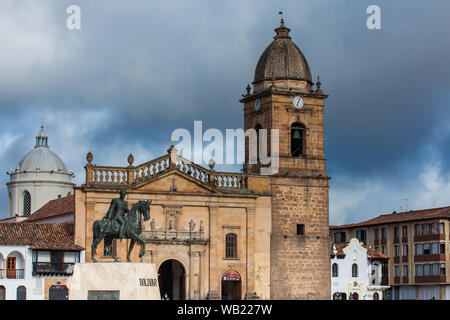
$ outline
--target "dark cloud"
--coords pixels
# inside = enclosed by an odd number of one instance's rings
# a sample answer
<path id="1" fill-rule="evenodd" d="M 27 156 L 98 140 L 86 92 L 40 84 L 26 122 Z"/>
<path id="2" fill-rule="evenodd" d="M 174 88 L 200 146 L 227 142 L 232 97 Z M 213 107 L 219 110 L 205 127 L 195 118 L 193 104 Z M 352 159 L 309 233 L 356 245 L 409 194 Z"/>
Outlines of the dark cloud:
<path id="1" fill-rule="evenodd" d="M 4 171 L 14 166 L 32 146 L 42 117 L 48 128 L 51 146 L 77 174 L 77 183 L 82 183 L 85 152 L 92 151 L 98 164 L 125 164 L 127 154 L 131 152 L 137 157 L 158 156 L 167 149 L 171 132 L 177 128 L 192 129 L 194 120 L 203 120 L 203 128 L 237 128 L 243 126 L 242 107 L 238 100 L 252 79 L 257 60 L 274 35 L 273 29 L 279 24 L 278 12 L 282 7 L 293 38 L 308 59 L 314 77 L 320 75 L 324 91 L 330 95 L 326 102 L 326 153 L 331 181 L 331 221 L 348 222 L 398 208 L 403 198 L 410 197 L 410 206 L 415 207 L 449 204 L 437 190 L 446 190 L 450 184 L 448 173 L 450 162 L 449 130 L 450 46 L 448 39 L 450 3 L 443 1 L 393 1 L 330 0 L 302 2 L 294 1 L 171 1 L 167 3 L 144 1 L 80 1 L 82 13 L 82 31 L 70 31 L 65 28 L 66 8 L 73 1 L 4 1 L 0 6 L 0 38 L 4 39 L 4 48 L 0 56 L 0 144 L 4 149 L 0 156 L 0 162 Z M 382 15 L 382 30 L 371 31 L 366 28 L 366 7 L 371 4 L 380 4 Z M 0 199 L 7 199 L 5 185 L 9 176 L 1 175 Z M 417 190 L 436 196 L 422 198 Z M 0 215 L 5 215 L 7 205 L 2 205 Z M 429 179 L 435 172 L 442 177 Z"/>

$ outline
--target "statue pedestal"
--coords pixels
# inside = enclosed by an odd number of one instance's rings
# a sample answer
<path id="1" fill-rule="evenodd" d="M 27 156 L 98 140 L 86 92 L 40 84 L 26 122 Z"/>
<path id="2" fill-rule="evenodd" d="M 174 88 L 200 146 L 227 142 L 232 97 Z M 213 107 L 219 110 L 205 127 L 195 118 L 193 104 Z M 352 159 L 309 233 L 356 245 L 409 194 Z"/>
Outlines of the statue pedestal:
<path id="1" fill-rule="evenodd" d="M 116 263 L 76 263 L 72 277 L 68 280 L 69 300 L 161 300 L 160 295 L 156 267 L 154 263 L 131 263 L 120 262 Z"/>

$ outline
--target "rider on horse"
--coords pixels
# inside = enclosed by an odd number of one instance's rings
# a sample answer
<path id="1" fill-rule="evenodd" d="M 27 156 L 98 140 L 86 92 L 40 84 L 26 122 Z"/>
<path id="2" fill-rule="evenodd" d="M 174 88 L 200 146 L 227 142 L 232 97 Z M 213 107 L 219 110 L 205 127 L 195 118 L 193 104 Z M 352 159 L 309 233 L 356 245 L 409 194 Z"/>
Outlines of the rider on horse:
<path id="1" fill-rule="evenodd" d="M 128 212 L 127 201 L 124 200 L 126 193 L 126 188 L 122 188 L 120 191 L 120 198 L 114 198 L 111 202 L 110 206 L 105 216 L 102 220 L 106 220 L 107 222 L 105 226 L 105 230 L 102 232 L 109 233 L 119 230 L 119 239 L 123 239 L 125 236 L 124 232 L 125 222 L 124 216 Z"/>

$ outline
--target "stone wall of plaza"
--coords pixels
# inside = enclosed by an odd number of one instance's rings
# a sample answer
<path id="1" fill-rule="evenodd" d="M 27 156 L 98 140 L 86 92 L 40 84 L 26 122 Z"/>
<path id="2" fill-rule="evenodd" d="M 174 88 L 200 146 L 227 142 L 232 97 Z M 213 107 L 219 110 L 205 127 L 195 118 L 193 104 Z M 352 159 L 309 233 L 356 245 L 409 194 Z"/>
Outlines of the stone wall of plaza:
<path id="1" fill-rule="evenodd" d="M 330 299 L 330 258 L 328 252 L 329 243 L 328 228 L 328 180 L 320 180 L 314 179 L 313 181 L 281 178 L 272 178 L 272 202 L 273 206 L 272 219 L 271 263 L 272 297 L 276 299 Z M 297 224 L 304 225 L 304 235 L 297 235 Z"/>
<path id="2" fill-rule="evenodd" d="M 389 285 L 394 286 L 415 288 L 415 294 L 417 299 L 419 299 L 419 287 L 439 287 L 440 295 L 441 299 L 450 299 L 450 219 L 446 218 L 439 219 L 432 219 L 409 221 L 399 223 L 381 224 L 366 226 L 344 228 L 332 227 L 330 231 L 332 240 L 335 232 L 345 232 L 347 241 L 355 236 L 356 239 L 358 230 L 366 230 L 367 239 L 365 243 L 381 253 L 385 247 L 385 253 L 391 257 L 389 260 Z M 435 264 L 437 263 L 445 265 L 445 275 L 417 276 L 415 266 L 418 264 Z M 415 255 L 415 244 L 433 243 L 443 243 L 445 252 L 437 254 Z M 444 233 L 415 236 L 415 225 L 428 224 L 443 223 L 444 227 Z M 394 232 L 395 227 L 399 228 L 399 237 L 394 239 Z M 386 239 L 382 239 L 381 229 L 386 227 Z M 403 266 L 408 265 L 408 276 L 403 275 Z M 395 276 L 395 266 L 400 266 L 400 276 Z M 407 227 L 407 235 L 405 238 L 402 233 L 402 227 Z M 403 246 L 407 244 L 407 255 L 404 255 Z M 396 257 L 395 246 L 399 246 L 399 255 Z M 375 229 L 378 229 L 379 234 L 378 239 L 375 239 Z"/>
<path id="3" fill-rule="evenodd" d="M 253 194 L 225 193 L 214 193 L 176 173 L 172 172 L 148 184 L 144 184 L 134 189 L 128 188 L 126 199 L 129 205 L 140 200 L 151 200 L 151 218 L 143 224 L 143 236 L 146 240 L 146 251 L 142 259 L 138 257 L 140 245 L 136 244 L 132 257 L 132 261 L 155 263 L 158 270 L 162 263 L 169 259 L 175 259 L 182 263 L 186 274 L 185 286 L 187 299 L 220 298 L 222 274 L 230 270 L 238 272 L 242 280 L 241 286 L 242 298 L 248 293 L 255 292 L 262 299 L 270 299 L 270 258 L 271 198 L 262 192 Z M 94 221 L 103 218 L 112 199 L 118 196 L 118 189 L 102 187 L 78 187 L 75 192 L 76 202 L 75 218 L 76 222 L 76 243 L 86 247 L 86 261 L 91 262 L 92 225 Z M 238 235 L 238 258 L 230 259 L 225 258 L 225 236 L 228 232 Z M 120 260 L 125 262 L 129 240 L 117 240 L 117 253 Z M 111 257 L 103 257 L 103 241 L 97 247 L 97 261 L 111 261 Z M 258 180 L 258 188 L 269 190 L 268 178 Z M 174 217 L 174 227 L 178 232 L 168 232 L 168 216 Z M 189 222 L 192 218 L 195 222 L 194 232 L 189 236 Z M 177 186 L 177 192 L 167 192 L 173 184 Z M 155 219 L 155 228 L 152 232 L 151 219 Z M 200 221 L 204 230 L 200 233 Z"/>

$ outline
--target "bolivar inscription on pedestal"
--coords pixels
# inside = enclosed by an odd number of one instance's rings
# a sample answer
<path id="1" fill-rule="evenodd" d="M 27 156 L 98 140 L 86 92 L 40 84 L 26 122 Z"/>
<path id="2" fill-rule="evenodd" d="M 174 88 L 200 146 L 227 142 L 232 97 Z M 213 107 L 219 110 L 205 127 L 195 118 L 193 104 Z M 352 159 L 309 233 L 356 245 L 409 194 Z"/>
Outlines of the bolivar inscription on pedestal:
<path id="1" fill-rule="evenodd" d="M 73 275 L 68 281 L 69 299 L 72 300 L 161 300 L 155 264 L 142 262 L 138 263 L 76 263 Z"/>

